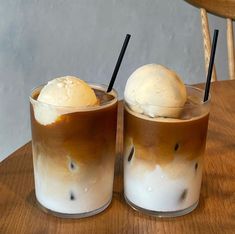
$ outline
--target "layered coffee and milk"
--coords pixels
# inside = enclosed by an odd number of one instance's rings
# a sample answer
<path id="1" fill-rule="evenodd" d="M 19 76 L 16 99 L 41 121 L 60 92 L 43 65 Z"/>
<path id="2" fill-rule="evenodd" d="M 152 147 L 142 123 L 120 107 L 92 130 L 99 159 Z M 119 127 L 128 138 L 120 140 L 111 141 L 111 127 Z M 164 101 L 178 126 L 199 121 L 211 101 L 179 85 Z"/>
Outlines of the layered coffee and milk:
<path id="1" fill-rule="evenodd" d="M 31 114 L 35 186 L 36 196 L 39 203 L 45 208 L 60 216 L 79 217 L 85 217 L 100 212 L 110 203 L 112 196 L 115 150 L 116 125 L 117 113 L 117 96 L 114 90 L 106 94 L 106 87 L 98 85 L 89 85 L 83 81 L 75 77 L 68 77 L 56 78 L 43 87 L 40 87 L 34 90 L 31 97 Z"/>
<path id="2" fill-rule="evenodd" d="M 161 65 L 150 64 L 137 69 L 128 80 L 125 88 L 124 133 L 124 191 L 127 202 L 136 209 L 161 216 L 170 216 L 180 215 L 188 212 L 195 208 L 198 202 L 201 186 L 203 154 L 205 149 L 209 111 L 209 107 L 208 103 L 202 103 L 203 97 L 203 92 L 197 88 L 185 86 L 177 74 Z"/>

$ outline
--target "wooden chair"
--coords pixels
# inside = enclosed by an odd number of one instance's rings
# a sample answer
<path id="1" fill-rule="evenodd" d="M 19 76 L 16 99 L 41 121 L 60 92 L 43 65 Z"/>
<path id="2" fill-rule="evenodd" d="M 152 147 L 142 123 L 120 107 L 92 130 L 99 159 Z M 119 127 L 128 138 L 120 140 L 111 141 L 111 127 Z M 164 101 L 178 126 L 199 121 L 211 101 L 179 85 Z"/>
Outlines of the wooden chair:
<path id="1" fill-rule="evenodd" d="M 233 27 L 233 20 L 235 20 L 235 0 L 184 0 L 191 4 L 199 8 L 200 9 L 201 19 L 202 30 L 204 46 L 205 68 L 207 73 L 209 61 L 211 46 L 211 41 L 210 37 L 208 20 L 207 13 L 208 12 L 213 14 L 227 19 L 227 43 L 228 59 L 229 79 L 235 79 L 235 61 L 234 50 Z M 214 65 L 212 76 L 212 81 L 213 81 L 217 80 L 216 75 L 215 67 Z"/>

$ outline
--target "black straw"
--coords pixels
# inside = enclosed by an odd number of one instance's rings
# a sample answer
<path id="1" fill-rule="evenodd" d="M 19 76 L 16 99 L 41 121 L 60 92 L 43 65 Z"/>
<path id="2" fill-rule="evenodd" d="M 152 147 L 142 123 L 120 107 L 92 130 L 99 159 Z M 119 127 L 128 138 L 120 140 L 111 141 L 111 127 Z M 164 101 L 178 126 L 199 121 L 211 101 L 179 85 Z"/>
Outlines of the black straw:
<path id="1" fill-rule="evenodd" d="M 119 56 L 114 70 L 108 87 L 107 92 L 110 92 L 112 90 L 114 83 L 116 79 L 117 74 L 119 70 L 121 63 L 125 53 L 129 40 L 131 36 L 130 34 L 126 34 L 126 38 L 125 39 L 121 50 Z"/>
<path id="2" fill-rule="evenodd" d="M 214 32 L 212 46 L 210 57 L 209 65 L 208 70 L 206 85 L 204 96 L 204 100 L 203 100 L 204 102 L 208 100 L 210 88 L 212 72 L 213 70 L 214 61 L 216 49 L 217 41 L 219 30 L 215 29 L 217 30 L 214 30 Z"/>

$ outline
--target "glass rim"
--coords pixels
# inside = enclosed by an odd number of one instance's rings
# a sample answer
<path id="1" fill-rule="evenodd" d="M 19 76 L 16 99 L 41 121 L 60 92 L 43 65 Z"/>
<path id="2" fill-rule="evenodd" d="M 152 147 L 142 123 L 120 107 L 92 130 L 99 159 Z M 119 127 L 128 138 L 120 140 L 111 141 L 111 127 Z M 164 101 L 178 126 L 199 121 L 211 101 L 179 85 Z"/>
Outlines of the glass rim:
<path id="1" fill-rule="evenodd" d="M 207 105 L 205 104 L 210 103 L 211 99 L 211 96 L 209 92 L 209 95 L 208 100 L 204 102 L 202 98 L 202 101 L 199 103 L 194 103 L 193 107 L 192 104 L 185 103 L 183 106 L 179 107 L 174 107 L 158 105 L 150 105 L 148 104 L 149 107 L 154 107 L 165 108 L 174 110 L 175 109 L 194 108 L 200 106 Z M 188 88 L 189 88 L 201 93 L 203 96 L 204 97 L 205 90 L 202 89 L 192 85 L 189 85 L 185 84 L 185 87 Z M 128 103 L 125 99 L 124 97 L 124 101 L 129 107 L 130 105 Z"/>
<path id="2" fill-rule="evenodd" d="M 108 101 L 101 105 L 91 106 L 82 106 L 78 107 L 64 106 L 60 106 L 52 104 L 50 104 L 37 100 L 36 99 L 32 97 L 34 92 L 38 91 L 36 90 L 41 90 L 46 84 L 45 82 L 44 84 L 37 86 L 31 90 L 29 97 L 29 99 L 32 104 L 35 103 L 50 107 L 52 107 L 56 109 L 63 109 L 75 111 L 88 111 L 97 110 L 105 108 L 114 104 L 118 101 L 118 94 L 116 90 L 114 89 L 111 90 L 108 94 L 109 94 L 114 97 L 113 99 Z M 104 84 L 101 84 L 88 82 L 87 84 L 92 88 L 96 88 L 99 90 L 106 92 L 108 86 Z"/>
<path id="3" fill-rule="evenodd" d="M 195 90 L 201 93 L 202 95 L 203 93 L 203 97 L 204 99 L 205 90 L 201 88 L 197 87 L 193 85 L 191 85 L 185 84 L 186 88 L 190 88 Z M 205 104 L 210 103 L 211 99 L 211 93 L 209 93 L 208 98 L 204 103 L 203 98 L 202 101 L 199 103 L 194 104 L 197 106 L 202 105 L 207 105 Z"/>
<path id="4" fill-rule="evenodd" d="M 141 112 L 142 113 L 133 110 L 131 107 L 131 106 L 124 98 L 124 109 L 132 115 L 136 116 L 136 117 L 152 121 L 161 121 L 165 122 L 170 121 L 170 122 L 179 121 L 190 121 L 193 119 L 197 119 L 208 114 L 209 112 L 211 99 L 211 95 L 209 94 L 208 100 L 204 102 L 203 101 L 204 93 L 205 91 L 203 89 L 196 87 L 192 85 L 185 85 L 186 87 L 187 88 L 197 92 L 198 94 L 202 96 L 202 98 L 201 102 L 189 103 L 185 103 L 184 106 L 180 107 L 171 107 L 156 105 L 148 105 L 149 108 L 153 107 L 161 109 L 161 108 L 167 110 L 183 111 L 184 110 L 191 110 L 199 108 L 204 108 L 202 107 L 208 108 L 208 111 L 204 111 L 206 112 L 197 116 L 193 116 L 192 118 L 186 119 L 182 118 L 184 119 L 179 118 L 171 117 L 158 116 L 152 117 Z"/>

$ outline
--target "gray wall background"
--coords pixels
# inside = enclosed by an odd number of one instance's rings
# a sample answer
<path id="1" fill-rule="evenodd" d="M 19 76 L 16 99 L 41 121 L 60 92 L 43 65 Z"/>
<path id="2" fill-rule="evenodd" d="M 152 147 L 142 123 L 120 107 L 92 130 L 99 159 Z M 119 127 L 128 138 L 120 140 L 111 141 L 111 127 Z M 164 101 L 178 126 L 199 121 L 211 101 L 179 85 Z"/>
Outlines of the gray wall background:
<path id="1" fill-rule="evenodd" d="M 185 83 L 196 83 L 205 81 L 204 63 L 200 21 L 199 11 L 182 0 L 72 0 L 0 0 L 0 161 L 30 139 L 30 128 L 28 96 L 32 88 L 55 77 L 67 75 L 75 75 L 87 81 L 95 82 L 108 83 L 126 33 L 130 33 L 132 36 L 115 85 L 122 99 L 125 83 L 130 74 L 139 66 L 149 63 L 158 63 L 163 64 L 173 69 L 181 75 Z M 227 79 L 226 26 L 224 20 L 210 15 L 209 21 L 212 29 L 216 26 L 220 31 L 216 60 L 218 79 Z"/>

